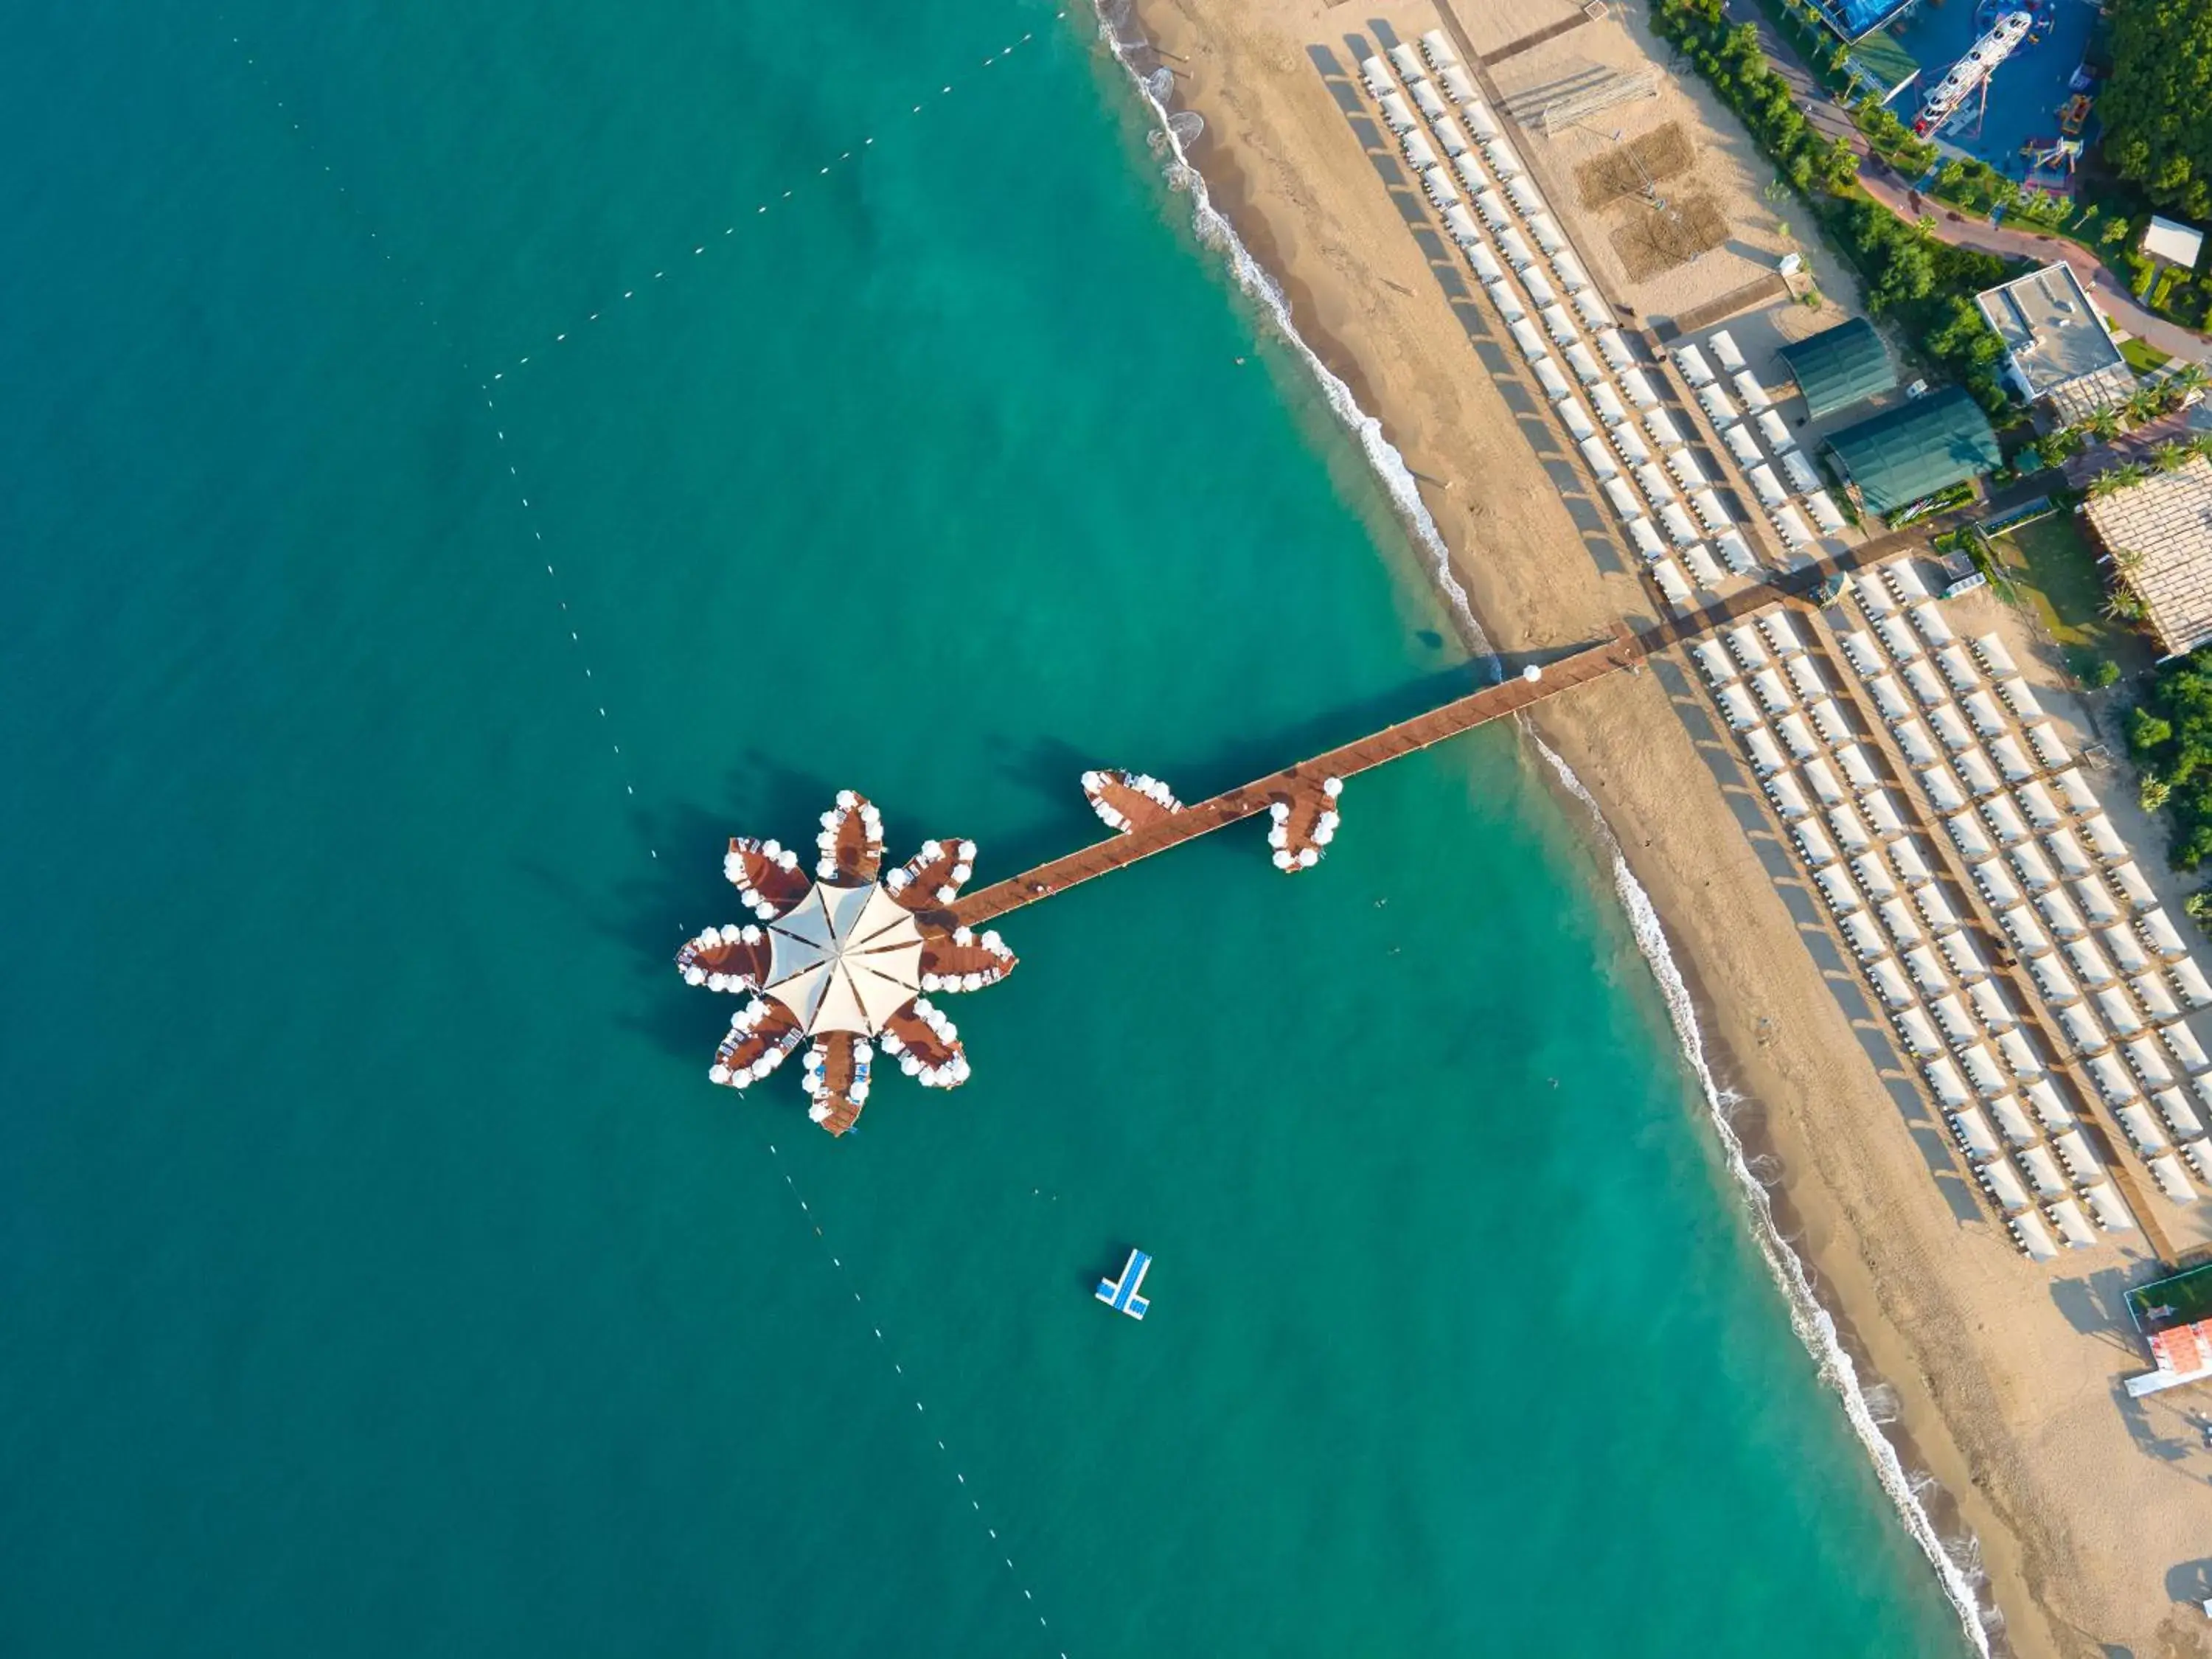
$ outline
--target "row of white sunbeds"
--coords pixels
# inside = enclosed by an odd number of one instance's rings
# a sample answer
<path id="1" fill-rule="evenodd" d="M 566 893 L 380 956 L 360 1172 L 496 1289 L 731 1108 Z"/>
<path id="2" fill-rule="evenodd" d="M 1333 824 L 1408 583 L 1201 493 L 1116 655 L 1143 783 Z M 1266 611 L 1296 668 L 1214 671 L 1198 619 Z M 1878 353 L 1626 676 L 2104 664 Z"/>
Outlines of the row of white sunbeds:
<path id="1" fill-rule="evenodd" d="M 1678 370 L 1738 463 L 1784 544 L 1793 551 L 1805 550 L 1815 538 L 1792 500 L 1796 497 L 1812 517 L 1819 535 L 1832 535 L 1844 529 L 1847 521 L 1806 458 L 1730 334 L 1722 328 L 1706 338 L 1724 373 L 1731 374 L 1735 395 L 1733 400 L 1698 344 L 1690 342 L 1674 349 L 1673 356 Z M 1759 439 L 1763 435 L 1775 454 L 1771 465 Z M 1789 484 L 1774 471 L 1778 464 Z"/>
<path id="2" fill-rule="evenodd" d="M 1796 838 L 1818 887 L 1967 1152 L 1970 1163 L 2024 1251 L 2040 1259 L 2057 1253 L 1988 1123 L 1994 1115 L 2014 1149 L 2027 1148 L 2030 1182 L 2055 1205 L 2071 1203 L 2046 1176 L 2056 1167 L 2013 1092 L 2025 1085 L 2043 1121 L 2058 1129 L 2073 1123 L 2051 1073 L 1905 825 L 1887 788 L 1831 698 L 1794 618 L 1778 609 L 1692 648 Z M 2161 1190 L 2179 1203 L 2196 1200 L 2183 1161 L 2212 1179 L 2212 1146 L 2174 1078 L 2177 1066 L 2208 1107 L 2212 1107 L 2212 1062 L 2185 1024 L 2174 998 L 2154 975 L 2158 965 L 2113 913 L 2106 937 L 2124 968 L 2139 975 L 2136 994 L 2168 1020 L 2156 1044 L 2139 1022 L 2124 1030 L 2122 1051 L 2154 1094 L 2173 1139 L 2168 1141 L 2107 1042 L 2092 1073 L 2108 1101 L 2129 1101 L 2121 1121 Z M 1826 729 L 1832 753 L 1807 752 L 1806 717 L 1792 712 L 1778 721 L 1799 757 L 1793 769 L 1755 711 L 1747 726 L 1741 702 L 1743 679 L 1764 675 L 1784 697 L 1783 675 L 1820 712 L 1810 717 Z M 2125 1208 L 2089 1161 L 2063 1160 L 2084 1172 L 2081 1201 L 2100 1227 L 2131 1226 Z M 2212 1006 L 2212 989 L 2175 937 L 2165 939 L 2174 989 L 2193 1007 Z M 2093 1243 L 2096 1234 L 2076 1207 L 2045 1212 L 2068 1243 Z M 1823 805 L 1834 842 L 1813 820 L 1807 790 Z M 2066 974 L 2045 939 L 2041 948 L 2059 976 Z M 2039 975 L 2038 988 L 2049 996 L 2057 982 Z M 2155 903 L 2136 875 L 2140 899 Z M 2077 954 L 2077 968 L 2102 961 Z"/>
<path id="3" fill-rule="evenodd" d="M 1685 609 L 1696 602 L 1693 586 L 1717 587 L 1729 575 L 1755 573 L 1759 563 L 1620 332 L 1525 167 L 1444 40 L 1423 36 L 1422 52 L 1443 91 L 1421 76 L 1424 58 L 1402 45 L 1361 64 L 1362 77 L 1474 272 L 1668 603 Z"/>

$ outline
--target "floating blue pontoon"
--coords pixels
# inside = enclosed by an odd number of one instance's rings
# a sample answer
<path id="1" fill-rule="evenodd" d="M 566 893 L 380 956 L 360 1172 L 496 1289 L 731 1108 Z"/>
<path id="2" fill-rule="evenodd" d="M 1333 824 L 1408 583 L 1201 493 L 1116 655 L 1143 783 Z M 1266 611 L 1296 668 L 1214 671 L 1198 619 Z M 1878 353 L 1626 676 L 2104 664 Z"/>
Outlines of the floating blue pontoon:
<path id="1" fill-rule="evenodd" d="M 1131 1317 L 1141 1320 L 1148 1310 L 1148 1301 L 1138 1293 L 1152 1258 L 1140 1250 L 1132 1249 L 1118 1279 L 1101 1280 L 1096 1293 L 1097 1298 Z"/>

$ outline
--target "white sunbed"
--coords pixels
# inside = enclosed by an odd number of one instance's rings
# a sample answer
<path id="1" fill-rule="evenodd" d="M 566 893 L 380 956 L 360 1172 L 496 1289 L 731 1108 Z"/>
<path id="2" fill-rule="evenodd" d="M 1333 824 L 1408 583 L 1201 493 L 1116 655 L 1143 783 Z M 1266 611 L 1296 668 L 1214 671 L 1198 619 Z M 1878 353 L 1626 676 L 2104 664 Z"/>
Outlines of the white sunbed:
<path id="1" fill-rule="evenodd" d="M 1909 606 L 1917 601 L 1929 599 L 1931 594 L 1910 557 L 1906 556 L 1880 567 L 1881 576 L 1901 603 Z"/>
<path id="2" fill-rule="evenodd" d="M 1798 632 L 1798 627 L 1788 612 L 1778 606 L 1772 611 L 1762 611 L 1751 620 L 1759 623 L 1759 632 L 1774 642 L 1774 650 L 1784 657 L 1802 657 L 1805 653 L 1805 635 Z"/>
<path id="3" fill-rule="evenodd" d="M 2154 1097 L 2154 1102 L 2167 1127 L 2179 1139 L 2191 1139 L 2204 1133 L 2203 1120 L 2179 1088 L 2162 1091 Z"/>
<path id="4" fill-rule="evenodd" d="M 2011 655 L 1998 635 L 1990 633 L 1975 638 L 1972 642 L 1973 649 L 1993 675 L 2001 678 L 2008 678 L 2017 676 L 2018 670 Z"/>
<path id="5" fill-rule="evenodd" d="M 2199 1196 L 2190 1182 L 2181 1160 L 2170 1151 L 2149 1158 L 2148 1164 L 2154 1181 L 2166 1198 L 2178 1204 L 2188 1205 L 2197 1202 Z"/>
<path id="6" fill-rule="evenodd" d="M 2073 762 L 2073 753 L 2066 746 L 2066 739 L 2059 736 L 2059 728 L 2049 721 L 2037 721 L 2028 731 L 2028 744 L 2035 751 L 2035 757 L 2052 769 Z"/>
<path id="7" fill-rule="evenodd" d="M 2023 1149 L 2016 1155 L 2022 1168 L 2039 1193 L 2047 1197 L 2061 1196 L 2069 1189 L 2067 1182 L 2055 1158 L 2046 1146 L 2039 1146 Z"/>
<path id="8" fill-rule="evenodd" d="M 2022 1253 L 2030 1261 L 2039 1264 L 2057 1259 L 2060 1252 L 2043 1219 L 2030 1210 L 2008 1218 L 2008 1227 Z"/>
<path id="9" fill-rule="evenodd" d="M 1932 600 L 1911 605 L 1909 613 L 1915 626 L 1931 645 L 1939 647 L 1953 642 L 1955 635 Z"/>
<path id="10" fill-rule="evenodd" d="M 2136 1224 L 2111 1182 L 2107 1181 L 2094 1183 L 2081 1189 L 2081 1197 L 2099 1225 L 2107 1231 L 2133 1231 Z"/>

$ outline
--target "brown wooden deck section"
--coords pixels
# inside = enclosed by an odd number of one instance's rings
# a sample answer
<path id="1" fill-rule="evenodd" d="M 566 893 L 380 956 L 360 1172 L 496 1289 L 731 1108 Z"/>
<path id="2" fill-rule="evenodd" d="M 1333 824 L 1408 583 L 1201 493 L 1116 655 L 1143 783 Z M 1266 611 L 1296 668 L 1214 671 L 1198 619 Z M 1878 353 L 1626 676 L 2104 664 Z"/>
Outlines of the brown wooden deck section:
<path id="1" fill-rule="evenodd" d="M 961 897 L 950 909 L 959 922 L 973 927 L 1246 817 L 1265 814 L 1272 802 L 1317 787 L 1327 776 L 1346 778 L 1510 714 L 1552 696 L 1638 664 L 1644 655 L 1641 643 L 1624 628 L 1606 641 L 1546 666 L 1540 679 L 1513 678 L 1455 700 L 1430 711 L 1131 830 L 1096 843 Z"/>

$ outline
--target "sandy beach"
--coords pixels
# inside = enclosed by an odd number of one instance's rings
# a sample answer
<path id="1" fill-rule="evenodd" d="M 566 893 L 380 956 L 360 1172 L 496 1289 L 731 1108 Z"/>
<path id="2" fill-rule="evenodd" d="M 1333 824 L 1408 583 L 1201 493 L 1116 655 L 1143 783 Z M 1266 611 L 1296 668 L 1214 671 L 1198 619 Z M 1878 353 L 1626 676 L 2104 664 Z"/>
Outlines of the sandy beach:
<path id="1" fill-rule="evenodd" d="M 2185 1419 L 2202 1389 L 2131 1403 L 2118 1380 L 2148 1364 L 2128 1332 L 2118 1290 L 2143 1261 L 2108 1245 L 2053 1270 L 2027 1263 L 1982 1210 L 1969 1222 L 1943 1188 L 1717 781 L 1729 772 L 1690 670 L 1666 659 L 1544 704 L 1534 725 L 1591 791 L 1658 913 L 1687 981 L 1719 1080 L 1743 1097 L 1735 1121 L 1771 1176 L 1778 1216 L 1860 1365 L 1895 1399 L 1888 1434 L 1909 1468 L 1936 1484 L 1924 1501 L 1952 1548 L 1984 1570 L 1993 1646 L 2024 1655 L 2212 1654 L 2203 1616 L 2185 1601 L 2212 1552 L 2212 1460 Z M 1174 102 L 1206 118 L 1192 157 L 1254 253 L 1284 285 L 1302 336 L 1354 392 L 1416 472 L 1480 625 L 1501 653 L 1554 651 L 1593 640 L 1620 619 L 1656 621 L 1641 584 L 1569 510 L 1526 429 L 1542 416 L 1516 408 L 1470 343 L 1433 267 L 1356 137 L 1336 82 L 1357 76 L 1352 36 L 1372 40 L 1377 19 L 1409 40 L 1439 21 L 1427 0 L 1350 9 L 1312 0 L 1139 0 L 1135 21 L 1176 73 Z M 1751 148 L 1695 82 L 1662 75 L 1662 92 L 1599 118 L 1626 141 L 1674 123 L 1694 146 L 1698 184 L 1729 223 L 1729 249 L 1642 283 L 1593 256 L 1599 284 L 1646 318 L 1706 305 L 1753 280 L 1784 241 Z M 1460 11 L 1478 51 L 1502 53 L 1537 32 L 1560 33 L 1504 57 L 1494 72 L 1509 96 L 1602 66 L 1631 65 L 1650 44 L 1641 20 L 1583 22 L 1563 0 L 1515 0 Z M 1529 155 L 1556 201 L 1571 199 L 1567 174 L 1604 146 L 1572 133 Z M 1575 211 L 1569 228 L 1581 248 L 1606 246 L 1601 216 Z M 1848 280 L 1809 249 L 1823 289 L 1846 296 Z"/>

